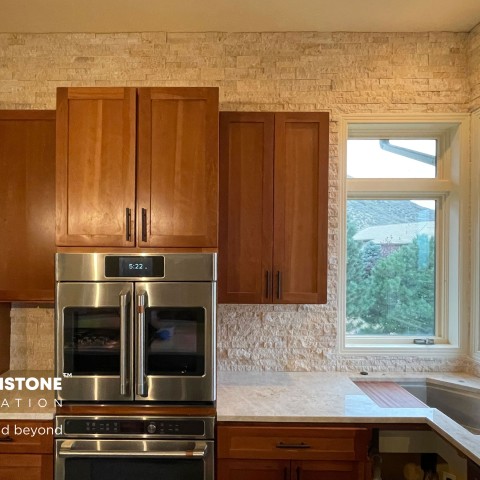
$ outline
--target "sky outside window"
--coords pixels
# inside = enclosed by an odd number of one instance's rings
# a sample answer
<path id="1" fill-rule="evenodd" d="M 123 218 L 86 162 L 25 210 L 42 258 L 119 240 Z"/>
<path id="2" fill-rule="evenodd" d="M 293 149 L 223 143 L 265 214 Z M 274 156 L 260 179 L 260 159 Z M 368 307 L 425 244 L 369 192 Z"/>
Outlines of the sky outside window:
<path id="1" fill-rule="evenodd" d="M 378 139 L 373 140 L 367 139 L 350 139 L 347 143 L 347 178 L 436 178 L 436 140 L 432 139 L 423 140 L 387 140 L 388 144 L 383 143 L 388 149 L 382 148 L 382 142 Z M 433 165 L 428 163 L 433 161 Z"/>

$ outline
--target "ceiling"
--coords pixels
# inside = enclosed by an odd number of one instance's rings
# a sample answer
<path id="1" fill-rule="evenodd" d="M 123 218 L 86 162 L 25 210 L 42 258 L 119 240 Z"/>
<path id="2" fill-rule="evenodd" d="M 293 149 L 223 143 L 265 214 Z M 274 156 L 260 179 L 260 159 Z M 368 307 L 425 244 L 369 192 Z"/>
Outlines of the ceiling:
<path id="1" fill-rule="evenodd" d="M 467 32 L 480 23 L 480 0 L 0 0 L 0 32 L 145 32 L 149 31 L 192 32 L 206 31 L 235 32 L 272 31 L 327 31 L 390 32 L 446 31 Z"/>

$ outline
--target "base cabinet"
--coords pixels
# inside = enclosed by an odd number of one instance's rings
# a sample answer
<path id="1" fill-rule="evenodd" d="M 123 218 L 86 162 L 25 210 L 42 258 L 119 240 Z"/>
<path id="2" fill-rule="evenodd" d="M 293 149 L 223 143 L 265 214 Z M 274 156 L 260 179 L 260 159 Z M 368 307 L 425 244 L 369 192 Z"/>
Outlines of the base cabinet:
<path id="1" fill-rule="evenodd" d="M 28 421 L 19 420 L 3 422 L 0 438 L 0 480 L 53 480 L 53 421 Z"/>
<path id="2" fill-rule="evenodd" d="M 368 461 L 368 450 L 371 434 L 368 428 L 286 426 L 282 425 L 219 425 L 217 431 L 217 480 L 370 480 L 370 465 Z"/>
<path id="3" fill-rule="evenodd" d="M 290 462 L 279 460 L 241 460 L 219 459 L 217 465 L 217 479 L 222 480 L 290 480 Z"/>
<path id="4" fill-rule="evenodd" d="M 6 454 L 0 455 L 0 480 L 53 480 L 53 455 L 13 454 L 15 455 Z"/>
<path id="5" fill-rule="evenodd" d="M 480 466 L 474 463 L 473 461 L 469 460 L 468 463 L 468 480 L 480 480 Z"/>
<path id="6" fill-rule="evenodd" d="M 352 480 L 365 479 L 364 470 L 364 464 L 361 462 L 352 462 L 304 461 L 268 460 L 237 460 L 219 459 L 217 472 L 219 480 L 321 480 Z"/>

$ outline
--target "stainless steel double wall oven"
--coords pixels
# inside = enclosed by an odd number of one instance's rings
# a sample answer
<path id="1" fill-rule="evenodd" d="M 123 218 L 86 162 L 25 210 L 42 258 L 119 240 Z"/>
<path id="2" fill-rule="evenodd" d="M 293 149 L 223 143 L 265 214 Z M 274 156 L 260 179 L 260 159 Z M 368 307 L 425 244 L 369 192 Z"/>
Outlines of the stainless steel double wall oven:
<path id="1" fill-rule="evenodd" d="M 125 480 L 135 478 L 146 480 L 165 479 L 214 480 L 214 419 L 212 408 L 215 397 L 215 323 L 216 301 L 216 254 L 87 254 L 59 253 L 56 258 L 56 376 L 63 377 L 62 388 L 56 396 L 68 405 L 76 405 L 76 414 L 58 415 L 56 419 L 57 433 L 55 443 L 55 480 Z M 195 417 L 185 416 L 183 406 L 193 406 L 198 413 Z M 154 415 L 150 407 L 156 405 L 171 415 Z M 85 415 L 93 405 L 102 405 L 93 409 L 102 415 Z"/>
<path id="2" fill-rule="evenodd" d="M 180 254 L 150 254 L 58 253 L 56 259 L 56 376 L 62 377 L 62 389 L 58 394 L 58 399 L 69 402 L 125 402 L 212 403 L 215 399 L 215 328 L 216 306 L 216 255 L 200 253 Z"/>

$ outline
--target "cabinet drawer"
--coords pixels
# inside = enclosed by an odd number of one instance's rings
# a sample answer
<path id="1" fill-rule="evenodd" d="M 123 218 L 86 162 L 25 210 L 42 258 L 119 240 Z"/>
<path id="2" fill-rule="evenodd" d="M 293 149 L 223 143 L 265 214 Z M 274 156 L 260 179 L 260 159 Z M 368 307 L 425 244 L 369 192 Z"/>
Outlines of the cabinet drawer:
<path id="1" fill-rule="evenodd" d="M 0 420 L 0 454 L 5 453 L 38 453 L 53 454 L 53 437 L 52 432 L 53 422 L 49 421 L 18 421 L 12 420 L 4 421 Z M 44 434 L 38 434 L 40 428 Z M 48 434 L 45 433 L 48 427 Z M 8 428 L 8 435 L 5 434 Z M 32 432 L 36 432 L 33 437 Z"/>
<path id="2" fill-rule="evenodd" d="M 218 426 L 218 458 L 245 458 L 308 460 L 364 460 L 367 455 L 369 436 L 369 429 L 359 428 L 285 427 L 268 426 L 264 427 L 250 426 L 246 427 L 238 426 Z"/>

